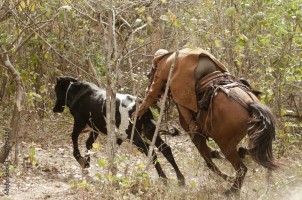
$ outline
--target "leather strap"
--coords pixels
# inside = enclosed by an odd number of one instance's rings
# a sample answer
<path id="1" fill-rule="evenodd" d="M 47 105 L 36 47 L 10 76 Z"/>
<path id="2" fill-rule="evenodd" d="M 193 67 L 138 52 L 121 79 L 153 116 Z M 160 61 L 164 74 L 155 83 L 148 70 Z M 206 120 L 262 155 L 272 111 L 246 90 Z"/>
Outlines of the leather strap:
<path id="1" fill-rule="evenodd" d="M 219 71 L 215 71 L 211 73 L 202 78 L 199 82 L 197 86 L 198 91 L 203 91 L 210 86 L 213 82 L 213 80 L 223 77 L 230 76 L 230 74 L 226 72 L 224 73 L 223 73 Z"/>

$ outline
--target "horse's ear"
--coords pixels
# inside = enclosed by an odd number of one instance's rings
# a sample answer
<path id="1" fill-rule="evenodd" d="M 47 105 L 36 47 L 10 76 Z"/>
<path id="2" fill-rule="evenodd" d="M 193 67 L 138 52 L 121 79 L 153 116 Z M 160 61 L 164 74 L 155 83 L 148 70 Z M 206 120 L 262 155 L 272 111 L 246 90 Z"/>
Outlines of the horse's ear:
<path id="1" fill-rule="evenodd" d="M 61 77 L 56 77 L 56 81 L 59 82 L 61 79 Z"/>

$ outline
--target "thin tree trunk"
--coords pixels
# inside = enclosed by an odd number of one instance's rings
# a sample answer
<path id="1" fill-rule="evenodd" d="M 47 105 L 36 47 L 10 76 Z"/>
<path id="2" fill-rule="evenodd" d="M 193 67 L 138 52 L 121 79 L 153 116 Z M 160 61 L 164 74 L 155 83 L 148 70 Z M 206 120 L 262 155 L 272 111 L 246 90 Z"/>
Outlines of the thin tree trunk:
<path id="1" fill-rule="evenodd" d="M 112 0 L 110 0 L 109 5 L 109 10 L 107 36 L 105 40 L 104 41 L 107 48 L 106 49 L 106 57 L 105 61 L 106 69 L 106 77 L 107 81 L 106 92 L 106 113 L 107 120 L 106 118 L 107 132 L 107 145 L 109 153 L 108 158 L 109 167 L 109 171 L 114 174 L 116 173 L 116 167 L 114 163 L 115 153 L 116 136 L 115 131 L 115 93 L 112 89 L 112 83 L 111 78 L 112 70 L 111 59 L 113 52 L 113 25 L 114 27 L 113 20 L 113 12 Z"/>
<path id="2" fill-rule="evenodd" d="M 0 154 L 0 163 L 4 163 L 4 162 L 8 156 L 11 149 L 14 144 L 16 145 L 15 148 L 15 163 L 19 162 L 18 161 L 17 159 L 18 149 L 18 134 L 20 127 L 21 106 L 22 104 L 23 88 L 22 81 L 21 77 L 19 73 L 14 67 L 11 62 L 8 55 L 4 54 L 0 57 L 3 64 L 8 70 L 12 75 L 16 83 L 16 94 L 13 113 L 10 125 L 10 129 L 8 137 L 9 139 L 9 150 L 8 152 L 4 146 L 1 147 Z"/>

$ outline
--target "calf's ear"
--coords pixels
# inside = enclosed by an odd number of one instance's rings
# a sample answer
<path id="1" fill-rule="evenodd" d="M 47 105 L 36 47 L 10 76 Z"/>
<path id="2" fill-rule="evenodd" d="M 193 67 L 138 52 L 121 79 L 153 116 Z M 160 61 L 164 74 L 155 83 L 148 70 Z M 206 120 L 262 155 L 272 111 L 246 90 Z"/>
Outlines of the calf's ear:
<path id="1" fill-rule="evenodd" d="M 73 82 L 77 82 L 79 80 L 76 78 L 71 77 L 71 81 Z"/>

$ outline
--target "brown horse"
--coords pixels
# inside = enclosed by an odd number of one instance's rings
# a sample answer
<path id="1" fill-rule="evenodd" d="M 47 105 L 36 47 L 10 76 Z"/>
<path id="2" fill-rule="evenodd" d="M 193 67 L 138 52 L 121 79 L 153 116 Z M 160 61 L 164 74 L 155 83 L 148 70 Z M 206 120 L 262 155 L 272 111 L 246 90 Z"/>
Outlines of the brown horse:
<path id="1" fill-rule="evenodd" d="M 227 73 L 223 73 L 218 71 L 214 71 L 203 77 L 196 85 L 196 97 L 199 104 L 199 109 L 195 119 L 199 129 L 197 133 L 190 135 L 192 141 L 205 161 L 208 167 L 224 179 L 233 183 L 232 187 L 226 191 L 226 195 L 240 190 L 248 168 L 244 164 L 241 159 L 245 154 L 249 154 L 257 163 L 270 170 L 278 168 L 274 161 L 272 153 L 272 142 L 275 137 L 275 119 L 268 107 L 261 103 L 257 97 L 258 91 L 253 90 L 245 81 L 241 81 Z M 207 138 L 212 138 L 218 145 L 225 157 L 232 165 L 236 172 L 235 177 L 231 177 L 221 172 L 212 160 L 213 156 L 213 152 L 207 144 Z M 241 147 L 237 151 L 237 145 L 247 134 L 249 137 L 247 149 Z M 184 130 L 189 131 L 188 126 L 183 118 L 181 110 L 177 104 L 179 115 L 180 123 Z M 150 82 L 149 89 L 154 77 L 154 70 L 149 75 Z"/>
<path id="2" fill-rule="evenodd" d="M 222 85 L 213 85 L 206 89 L 212 91 L 209 104 L 208 109 L 200 109 L 196 121 L 200 130 L 201 134 L 195 134 L 191 139 L 206 162 L 208 167 L 226 180 L 234 182 L 232 186 L 226 193 L 236 192 L 241 188 L 247 169 L 241 159 L 245 153 L 249 153 L 257 163 L 270 170 L 276 169 L 277 166 L 274 161 L 272 153 L 272 142 L 275 137 L 275 119 L 268 107 L 261 103 L 253 92 L 240 83 L 234 81 L 234 83 Z M 232 165 L 236 172 L 235 178 L 231 178 L 220 171 L 212 161 L 211 156 L 211 151 L 206 142 L 207 137 L 213 138 L 226 158 Z M 237 144 L 247 135 L 249 136 L 248 145 L 248 149 L 240 148 L 237 152 Z M 202 88 L 196 92 L 202 94 Z"/>

